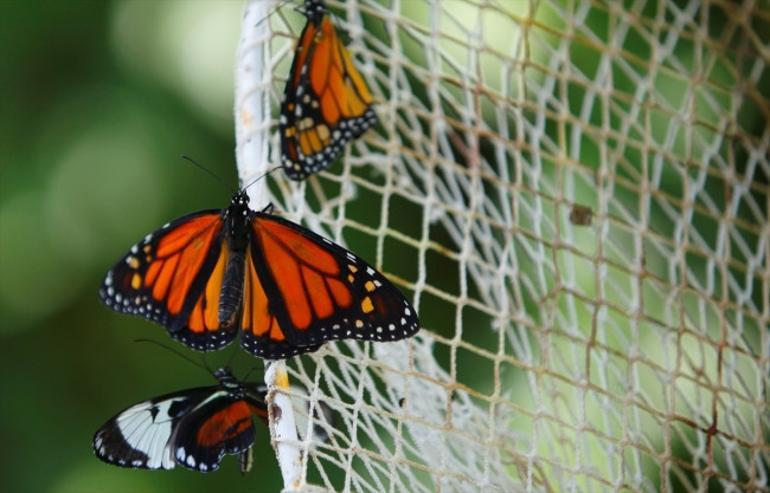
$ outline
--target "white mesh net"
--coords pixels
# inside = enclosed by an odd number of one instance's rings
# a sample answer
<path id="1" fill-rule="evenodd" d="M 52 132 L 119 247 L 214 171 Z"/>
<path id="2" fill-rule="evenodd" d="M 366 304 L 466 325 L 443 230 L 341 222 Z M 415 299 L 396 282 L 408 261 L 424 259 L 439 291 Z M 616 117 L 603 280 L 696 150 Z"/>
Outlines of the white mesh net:
<path id="1" fill-rule="evenodd" d="M 770 421 L 767 397 L 770 371 L 769 162 L 770 126 L 770 13 L 751 2 L 642 2 L 463 0 L 435 1 L 329 1 L 337 25 L 376 99 L 381 125 L 348 147 L 341 163 L 301 184 L 272 176 L 267 193 L 284 214 L 352 248 L 396 282 L 413 300 L 425 328 L 412 340 L 385 344 L 341 342 L 289 364 L 293 381 L 310 389 L 311 401 L 329 404 L 335 415 L 328 444 L 301 442 L 308 484 L 344 491 L 696 491 L 768 490 Z M 277 113 L 296 38 L 305 20 L 287 4 L 268 18 L 265 37 L 251 37 L 249 24 L 241 42 L 239 65 L 265 76 L 265 86 L 242 77 L 236 109 L 242 120 L 244 100 L 269 101 L 269 160 L 241 173 L 244 178 L 279 162 Z"/>

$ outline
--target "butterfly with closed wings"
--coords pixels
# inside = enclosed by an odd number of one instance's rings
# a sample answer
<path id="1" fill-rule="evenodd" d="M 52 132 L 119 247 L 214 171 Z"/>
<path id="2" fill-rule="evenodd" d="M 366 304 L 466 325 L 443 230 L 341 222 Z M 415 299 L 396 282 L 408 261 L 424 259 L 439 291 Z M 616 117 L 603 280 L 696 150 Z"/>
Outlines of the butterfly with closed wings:
<path id="1" fill-rule="evenodd" d="M 165 326 L 171 337 L 196 350 L 208 351 L 223 348 L 241 332 L 241 346 L 254 355 L 269 359 L 280 359 L 317 350 L 325 341 L 348 338 L 378 341 L 394 341 L 413 336 L 419 329 L 418 318 L 411 304 L 391 282 L 355 254 L 303 227 L 270 213 L 251 210 L 247 193 L 242 190 L 235 193 L 227 209 L 196 212 L 167 224 L 138 243 L 109 271 L 99 291 L 100 299 L 109 307 L 119 312 L 138 315 Z"/>
<path id="2" fill-rule="evenodd" d="M 106 462 L 123 467 L 150 469 L 173 469 L 178 465 L 202 472 L 217 471 L 224 454 L 239 454 L 242 472 L 250 468 L 250 450 L 255 438 L 253 416 L 258 416 L 262 421 L 267 422 L 267 410 L 265 402 L 266 388 L 259 384 L 242 382 L 236 379 L 228 368 L 220 368 L 213 373 L 218 381 L 217 385 L 195 388 L 172 393 L 141 402 L 122 411 L 108 421 L 96 432 L 92 443 L 93 449 L 98 458 Z"/>
<path id="3" fill-rule="evenodd" d="M 360 136 L 378 121 L 372 107 L 372 97 L 366 83 L 354 66 L 351 55 L 341 41 L 323 0 L 306 0 L 302 10 L 307 20 L 298 42 L 285 89 L 279 120 L 282 152 L 282 163 L 288 178 L 300 180 L 329 166 L 347 142 Z"/>

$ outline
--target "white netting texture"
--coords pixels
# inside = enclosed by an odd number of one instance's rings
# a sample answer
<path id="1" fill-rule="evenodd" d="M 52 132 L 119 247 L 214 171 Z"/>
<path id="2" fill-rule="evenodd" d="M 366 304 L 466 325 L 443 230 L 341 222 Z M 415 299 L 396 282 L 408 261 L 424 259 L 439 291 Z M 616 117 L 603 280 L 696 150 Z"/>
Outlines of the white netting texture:
<path id="1" fill-rule="evenodd" d="M 767 398 L 770 381 L 769 153 L 770 137 L 770 13 L 751 1 L 646 1 L 456 0 L 452 1 L 328 1 L 336 23 L 374 95 L 381 124 L 348 147 L 341 162 L 303 183 L 289 182 L 277 173 L 270 178 L 269 195 L 283 213 L 351 248 L 389 276 L 414 301 L 424 328 L 413 340 L 384 344 L 341 342 L 289 363 L 293 381 L 310 389 L 311 400 L 327 403 L 336 413 L 329 443 L 303 443 L 309 484 L 344 491 L 768 491 L 770 468 L 770 413 Z M 296 39 L 305 19 L 288 4 L 269 17 L 270 163 L 280 163 L 276 116 Z"/>

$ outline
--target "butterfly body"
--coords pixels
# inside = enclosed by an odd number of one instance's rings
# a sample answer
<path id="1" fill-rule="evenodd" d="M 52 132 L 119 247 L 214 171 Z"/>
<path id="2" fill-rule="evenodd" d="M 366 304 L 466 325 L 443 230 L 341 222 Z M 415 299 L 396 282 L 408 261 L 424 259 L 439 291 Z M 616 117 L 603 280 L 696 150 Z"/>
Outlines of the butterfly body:
<path id="1" fill-rule="evenodd" d="M 266 389 L 263 385 L 238 381 L 227 368 L 220 368 L 214 374 L 218 381 L 218 385 L 189 389 L 172 393 L 141 402 L 122 411 L 108 421 L 95 433 L 92 445 L 96 456 L 106 462 L 123 467 L 150 469 L 170 469 L 181 466 L 202 472 L 209 472 L 218 469 L 224 454 L 241 454 L 241 464 L 248 464 L 243 456 L 249 453 L 255 437 L 253 415 L 266 422 L 267 410 L 265 402 Z"/>
<path id="2" fill-rule="evenodd" d="M 277 359 L 317 350 L 324 341 L 351 338 L 380 341 L 394 341 L 411 336 L 420 328 L 416 313 L 404 296 L 382 275 L 353 253 L 302 227 L 266 211 L 258 212 L 249 208 L 247 195 L 240 191 L 233 196 L 229 206 L 221 210 L 207 210 L 185 216 L 166 225 L 137 243 L 108 273 L 99 293 L 102 302 L 116 311 L 138 315 L 165 326 L 172 337 L 194 349 L 206 351 L 220 349 L 241 334 L 241 344 L 248 352 L 264 358 Z"/>
<path id="3" fill-rule="evenodd" d="M 230 254 L 226 264 L 219 302 L 219 310 L 218 315 L 220 324 L 224 327 L 231 327 L 236 324 L 243 293 L 243 282 L 246 251 L 248 247 L 249 239 L 248 223 L 251 218 L 251 212 L 248 206 L 248 197 L 243 192 L 235 196 L 228 208 L 223 211 L 224 233 Z"/>
<path id="4" fill-rule="evenodd" d="M 366 83 L 357 70 L 347 49 L 342 43 L 323 2 L 319 0 L 306 0 L 303 9 L 307 22 L 300 36 L 285 89 L 279 122 L 282 150 L 282 163 L 288 178 L 300 180 L 329 166 L 347 142 L 360 136 L 377 122 L 377 117 L 371 106 L 373 100 Z"/>

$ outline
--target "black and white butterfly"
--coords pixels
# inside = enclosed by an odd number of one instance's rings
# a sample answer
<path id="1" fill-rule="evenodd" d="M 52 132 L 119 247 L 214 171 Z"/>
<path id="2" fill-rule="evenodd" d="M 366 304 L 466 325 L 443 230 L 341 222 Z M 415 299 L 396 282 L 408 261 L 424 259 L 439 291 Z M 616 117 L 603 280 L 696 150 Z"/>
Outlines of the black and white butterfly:
<path id="1" fill-rule="evenodd" d="M 264 385 L 238 381 L 227 368 L 221 368 L 212 373 L 218 381 L 217 385 L 189 389 L 171 393 L 142 402 L 122 411 L 105 423 L 96 433 L 93 439 L 93 449 L 98 458 L 108 463 L 124 467 L 151 469 L 173 469 L 178 465 L 201 472 L 210 472 L 218 469 L 224 454 L 240 454 L 241 472 L 247 472 L 251 464 L 251 447 L 255 439 L 253 415 L 267 422 L 267 409 L 265 401 L 267 390 Z"/>

